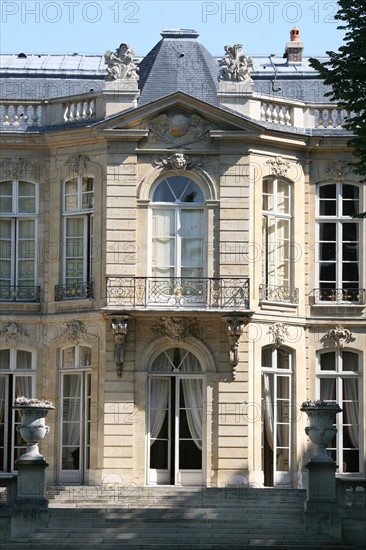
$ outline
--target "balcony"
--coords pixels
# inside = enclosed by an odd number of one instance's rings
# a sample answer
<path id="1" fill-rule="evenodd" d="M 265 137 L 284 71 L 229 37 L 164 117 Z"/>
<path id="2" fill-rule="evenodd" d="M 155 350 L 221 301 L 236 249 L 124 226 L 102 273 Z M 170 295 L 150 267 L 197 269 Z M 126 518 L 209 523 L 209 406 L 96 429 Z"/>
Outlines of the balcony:
<path id="1" fill-rule="evenodd" d="M 93 298 L 94 294 L 93 282 L 89 282 L 85 283 L 72 283 L 65 285 L 59 285 L 55 286 L 55 301 L 74 300 Z"/>
<path id="2" fill-rule="evenodd" d="M 40 303 L 40 286 L 16 286 L 0 285 L 0 302 L 25 302 Z"/>
<path id="3" fill-rule="evenodd" d="M 299 289 L 283 286 L 273 286 L 261 284 L 259 288 L 260 296 L 260 301 L 266 301 L 271 302 L 292 304 L 297 305 L 299 301 Z"/>
<path id="4" fill-rule="evenodd" d="M 339 305 L 366 305 L 366 289 L 353 288 L 335 289 L 321 289 L 317 288 L 313 290 L 313 304 L 318 305 L 332 305 L 334 304 Z"/>
<path id="5" fill-rule="evenodd" d="M 201 278 L 133 277 L 108 277 L 107 282 L 107 306 L 111 308 L 157 308 L 194 309 L 245 310 L 249 309 L 249 278 Z"/>

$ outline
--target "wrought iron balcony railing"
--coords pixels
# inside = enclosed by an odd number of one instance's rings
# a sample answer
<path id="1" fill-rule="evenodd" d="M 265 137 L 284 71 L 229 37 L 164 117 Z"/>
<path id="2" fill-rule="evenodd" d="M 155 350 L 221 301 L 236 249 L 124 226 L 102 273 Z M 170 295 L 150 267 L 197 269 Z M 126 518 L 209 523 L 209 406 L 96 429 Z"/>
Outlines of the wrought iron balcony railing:
<path id="1" fill-rule="evenodd" d="M 314 303 L 317 304 L 327 302 L 327 304 L 344 304 L 346 303 L 364 305 L 366 304 L 366 289 L 352 288 L 346 288 L 340 289 L 336 288 L 332 289 L 325 289 L 315 288 L 313 292 Z"/>
<path id="2" fill-rule="evenodd" d="M 0 301 L 7 302 L 31 302 L 40 303 L 40 286 L 16 286 L 0 285 Z"/>
<path id="3" fill-rule="evenodd" d="M 116 307 L 160 307 L 223 309 L 228 310 L 249 309 L 249 278 L 180 278 L 158 277 L 108 277 L 107 282 L 107 306 Z"/>
<path id="4" fill-rule="evenodd" d="M 93 282 L 82 283 L 70 283 L 66 285 L 59 285 L 55 286 L 55 301 L 70 300 L 76 300 L 80 299 L 93 298 Z"/>
<path id="5" fill-rule="evenodd" d="M 261 284 L 259 288 L 260 296 L 260 301 L 266 301 L 295 304 L 298 304 L 299 300 L 299 289 L 283 286 L 274 286 Z"/>

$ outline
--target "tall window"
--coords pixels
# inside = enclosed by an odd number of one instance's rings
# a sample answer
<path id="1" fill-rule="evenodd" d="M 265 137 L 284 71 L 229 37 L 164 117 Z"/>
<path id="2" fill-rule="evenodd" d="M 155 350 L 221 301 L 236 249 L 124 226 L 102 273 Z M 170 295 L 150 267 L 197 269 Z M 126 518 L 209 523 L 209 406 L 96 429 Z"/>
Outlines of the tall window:
<path id="1" fill-rule="evenodd" d="M 36 251 L 38 207 L 37 187 L 34 183 L 18 180 L 0 182 L 0 217 L 0 294 L 1 300 L 20 301 L 39 301 L 39 291 L 36 287 L 37 275 L 37 260 Z"/>
<path id="2" fill-rule="evenodd" d="M 292 284 L 291 275 L 291 222 L 292 214 L 291 185 L 286 181 L 276 178 L 270 177 L 263 180 L 263 242 L 264 274 L 264 289 L 265 293 L 262 297 L 266 299 L 274 299 L 277 301 L 294 301 L 291 291 Z"/>
<path id="3" fill-rule="evenodd" d="M 319 398 L 328 401 L 336 401 L 342 409 L 341 413 L 337 414 L 338 431 L 330 446 L 330 453 L 337 465 L 339 473 L 351 473 L 362 471 L 362 457 L 360 452 L 362 428 L 361 400 L 360 355 L 355 352 L 343 349 L 318 353 L 318 392 Z"/>
<path id="4" fill-rule="evenodd" d="M 60 480 L 65 481 L 81 483 L 85 481 L 86 472 L 90 467 L 90 445 L 91 403 L 91 348 L 84 346 L 72 346 L 60 351 L 61 393 L 60 400 L 61 406 L 60 425 L 61 441 L 59 462 Z"/>
<path id="5" fill-rule="evenodd" d="M 157 187 L 153 195 L 152 224 L 152 276 L 157 277 L 201 278 L 204 274 L 204 210 L 203 206 L 204 200 L 202 192 L 196 183 L 186 176 L 173 176 L 162 181 Z"/>
<path id="6" fill-rule="evenodd" d="M 63 248 L 63 288 L 58 287 L 57 299 L 74 299 L 92 296 L 93 259 L 92 255 L 93 245 L 93 215 L 94 193 L 94 179 L 86 176 L 79 176 L 65 182 L 64 187 L 63 210 L 63 233 L 64 237 Z"/>
<path id="7" fill-rule="evenodd" d="M 16 428 L 21 422 L 20 413 L 12 408 L 15 398 L 19 396 L 34 397 L 35 373 L 35 364 L 34 357 L 31 352 L 24 350 L 11 348 L 0 350 L 0 471 L 13 471 L 15 462 L 25 451 L 25 444 Z"/>
<path id="8" fill-rule="evenodd" d="M 293 356 L 289 350 L 270 346 L 262 349 L 262 468 L 264 476 L 264 485 L 269 486 L 290 481 L 292 437 L 291 427 L 292 423 L 292 388 Z"/>
<path id="9" fill-rule="evenodd" d="M 357 302 L 361 300 L 359 287 L 360 283 L 360 273 L 359 269 L 360 251 L 359 239 L 360 235 L 360 221 L 352 219 L 352 215 L 359 212 L 359 188 L 354 185 L 339 183 L 319 185 L 318 212 L 318 253 L 319 301 L 336 301 Z"/>

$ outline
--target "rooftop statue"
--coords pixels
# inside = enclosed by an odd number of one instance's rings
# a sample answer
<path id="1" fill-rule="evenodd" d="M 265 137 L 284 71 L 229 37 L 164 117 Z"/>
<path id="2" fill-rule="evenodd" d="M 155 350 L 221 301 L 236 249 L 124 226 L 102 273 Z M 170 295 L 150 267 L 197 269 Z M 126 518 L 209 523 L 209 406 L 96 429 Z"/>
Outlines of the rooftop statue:
<path id="1" fill-rule="evenodd" d="M 254 65 L 252 59 L 245 54 L 241 52 L 242 44 L 235 44 L 234 46 L 226 45 L 224 48 L 226 55 L 219 62 L 220 72 L 218 78 L 219 81 L 226 81 L 239 82 L 243 81 L 252 82 L 248 69 Z"/>
<path id="2" fill-rule="evenodd" d="M 106 70 L 107 74 L 105 79 L 110 81 L 124 79 L 131 79 L 138 80 L 138 68 L 134 62 L 134 51 L 126 43 L 122 43 L 116 51 L 115 53 L 107 50 L 104 55 L 105 61 L 107 65 Z"/>

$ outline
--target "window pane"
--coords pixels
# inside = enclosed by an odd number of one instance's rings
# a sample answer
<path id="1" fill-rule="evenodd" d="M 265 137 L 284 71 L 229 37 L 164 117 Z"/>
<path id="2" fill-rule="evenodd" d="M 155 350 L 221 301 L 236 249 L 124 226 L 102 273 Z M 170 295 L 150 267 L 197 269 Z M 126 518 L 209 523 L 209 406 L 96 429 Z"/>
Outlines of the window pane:
<path id="1" fill-rule="evenodd" d="M 330 352 L 328 353 L 324 353 L 320 354 L 320 369 L 322 370 L 333 371 L 336 369 L 335 358 L 335 352 Z"/>
<path id="2" fill-rule="evenodd" d="M 324 185 L 320 186 L 319 190 L 319 194 L 320 198 L 336 198 L 336 185 L 334 184 L 330 184 L 328 185 Z"/>
<path id="3" fill-rule="evenodd" d="M 78 209 L 78 178 L 74 178 L 66 182 L 65 183 L 65 211 L 71 210 L 75 210 L 74 211 Z"/>
<path id="4" fill-rule="evenodd" d="M 358 227 L 359 227 L 358 223 L 344 223 L 342 224 L 343 234 L 343 241 L 358 241 Z"/>
<path id="5" fill-rule="evenodd" d="M 345 371 L 349 371 L 358 372 L 358 354 L 351 352 L 347 351 L 343 351 L 342 354 L 342 370 Z"/>
<path id="6" fill-rule="evenodd" d="M 288 351 L 280 349 L 277 349 L 277 368 L 282 369 L 289 369 L 290 367 L 290 355 Z"/>
<path id="7" fill-rule="evenodd" d="M 83 177 L 82 182 L 82 209 L 89 209 L 93 208 L 93 178 L 85 177 Z"/>
<path id="8" fill-rule="evenodd" d="M 336 211 L 336 200 L 322 200 L 322 198 L 319 202 L 319 213 L 320 215 L 329 216 L 335 216 L 337 212 Z"/>
<path id="9" fill-rule="evenodd" d="M 272 348 L 266 348 L 262 349 L 262 367 L 271 368 L 272 368 L 272 355 L 273 351 Z"/>
<path id="10" fill-rule="evenodd" d="M 13 211 L 12 204 L 12 181 L 5 181 L 0 183 L 0 209 L 2 213 L 10 213 Z"/>
<path id="11" fill-rule="evenodd" d="M 158 186 L 154 193 L 153 198 L 153 202 L 175 202 L 175 198 L 173 193 L 171 189 L 166 181 L 162 181 Z"/>
<path id="12" fill-rule="evenodd" d="M 334 378 L 328 378 L 326 379 L 324 378 L 320 379 L 320 398 L 321 400 L 332 401 L 336 400 L 336 379 Z"/>
<path id="13" fill-rule="evenodd" d="M 22 350 L 18 350 L 17 353 L 17 357 L 16 368 L 19 369 L 31 369 L 32 367 L 32 356 L 31 352 L 26 351 Z"/>
<path id="14" fill-rule="evenodd" d="M 336 281 L 336 263 L 329 263 L 321 262 L 320 265 L 320 280 L 323 281 Z"/>
<path id="15" fill-rule="evenodd" d="M 319 259 L 322 260 L 331 260 L 336 261 L 336 244 L 327 242 L 325 243 L 320 243 L 320 250 Z"/>
<path id="16" fill-rule="evenodd" d="M 358 263 L 343 263 L 342 268 L 342 276 L 343 282 L 347 281 L 358 282 L 359 280 L 359 268 Z"/>
<path id="17" fill-rule="evenodd" d="M 320 229 L 319 233 L 319 237 L 320 241 L 336 241 L 336 224 L 334 223 L 322 223 L 318 225 Z"/>
<path id="18" fill-rule="evenodd" d="M 36 203 L 35 199 L 36 193 L 36 188 L 35 184 L 28 182 L 23 181 L 19 181 L 18 188 L 18 212 L 23 213 L 28 213 L 26 212 L 32 213 L 36 211 Z"/>
<path id="19" fill-rule="evenodd" d="M 60 365 L 64 368 L 68 368 L 76 366 L 75 365 L 75 347 L 73 346 L 62 350 L 62 365 Z"/>
<path id="20" fill-rule="evenodd" d="M 90 366 L 91 364 L 91 348 L 83 346 L 81 346 L 80 349 L 80 366 Z"/>
<path id="21" fill-rule="evenodd" d="M 8 349 L 2 349 L 4 350 L 0 350 L 0 369 L 2 369 L 6 370 L 10 369 L 10 350 Z"/>
<path id="22" fill-rule="evenodd" d="M 353 260 L 358 261 L 358 243 L 343 243 L 342 246 L 342 255 L 343 261 L 351 261 Z"/>
<path id="23" fill-rule="evenodd" d="M 357 214 L 359 210 L 359 188 L 353 185 L 343 184 L 342 189 L 342 195 L 343 199 L 342 204 L 342 216 Z"/>

